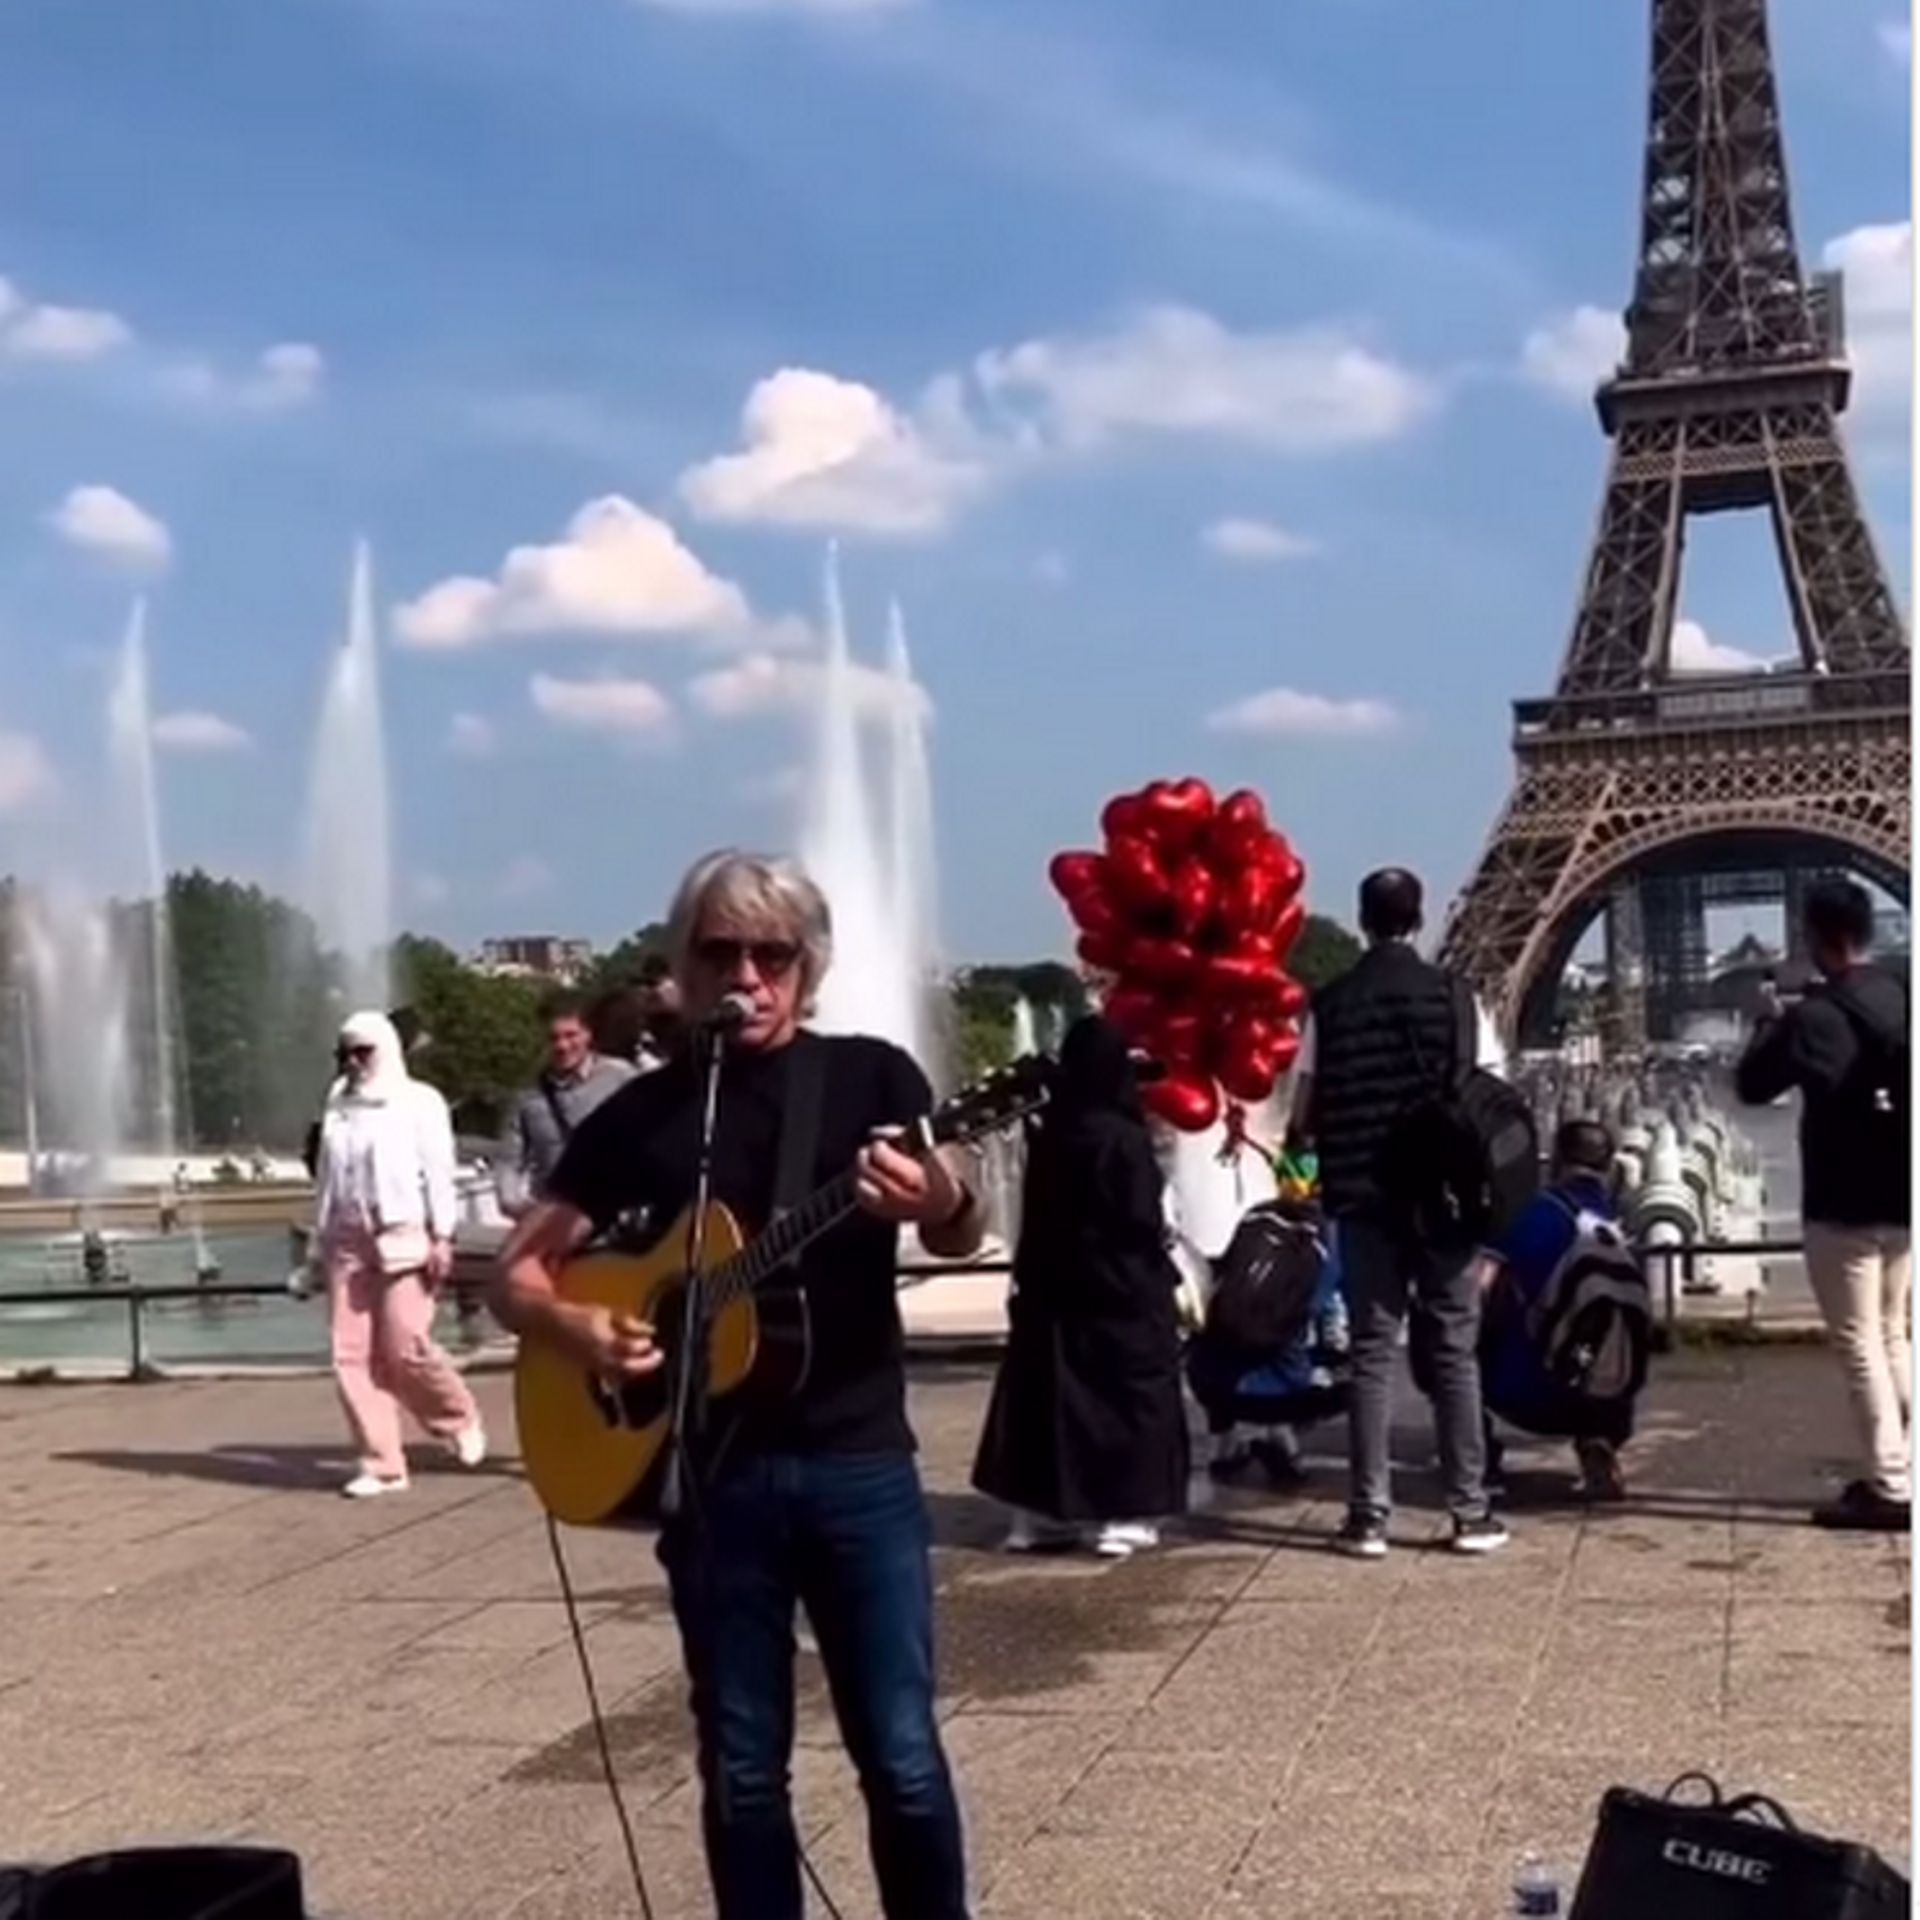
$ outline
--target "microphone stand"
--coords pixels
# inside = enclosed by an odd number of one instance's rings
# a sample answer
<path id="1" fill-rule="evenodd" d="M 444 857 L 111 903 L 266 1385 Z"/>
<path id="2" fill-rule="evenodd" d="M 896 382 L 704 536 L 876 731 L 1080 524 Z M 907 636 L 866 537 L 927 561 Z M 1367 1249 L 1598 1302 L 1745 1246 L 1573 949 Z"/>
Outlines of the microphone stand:
<path id="1" fill-rule="evenodd" d="M 700 1124 L 692 1204 L 687 1223 L 680 1358 L 675 1374 L 669 1427 L 667 1465 L 661 1500 L 662 1515 L 670 1518 L 680 1514 L 690 1489 L 689 1476 L 696 1471 L 688 1457 L 704 1426 L 708 1385 L 705 1346 L 704 1262 L 713 1178 L 713 1156 L 727 1028 L 715 1024 L 700 1037 L 703 1044 Z"/>

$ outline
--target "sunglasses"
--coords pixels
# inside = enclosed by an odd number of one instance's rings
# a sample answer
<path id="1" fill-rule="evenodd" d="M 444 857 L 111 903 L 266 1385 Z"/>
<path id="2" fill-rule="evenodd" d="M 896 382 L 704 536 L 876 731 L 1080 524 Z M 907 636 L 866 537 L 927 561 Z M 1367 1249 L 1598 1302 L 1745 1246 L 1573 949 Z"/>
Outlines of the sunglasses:
<path id="1" fill-rule="evenodd" d="M 361 1062 L 373 1060 L 377 1049 L 370 1045 L 354 1045 L 338 1048 L 336 1057 L 343 1061 Z"/>
<path id="2" fill-rule="evenodd" d="M 750 941 L 724 937 L 710 937 L 695 942 L 692 953 L 702 966 L 718 974 L 729 975 L 737 972 L 744 960 L 751 960 L 757 975 L 766 980 L 780 980 L 792 971 L 800 959 L 801 949 L 796 943 L 776 940 Z"/>

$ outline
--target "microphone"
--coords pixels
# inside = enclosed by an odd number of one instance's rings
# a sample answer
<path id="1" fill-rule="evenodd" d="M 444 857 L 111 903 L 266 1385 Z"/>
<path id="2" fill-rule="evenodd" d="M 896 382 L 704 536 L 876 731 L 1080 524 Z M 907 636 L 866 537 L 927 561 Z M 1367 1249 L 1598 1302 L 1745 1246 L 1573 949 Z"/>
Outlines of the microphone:
<path id="1" fill-rule="evenodd" d="M 737 1032 L 751 1020 L 756 1010 L 752 997 L 745 992 L 736 990 L 725 995 L 713 1010 L 698 1023 L 702 1030 L 711 1034 L 727 1035 Z"/>

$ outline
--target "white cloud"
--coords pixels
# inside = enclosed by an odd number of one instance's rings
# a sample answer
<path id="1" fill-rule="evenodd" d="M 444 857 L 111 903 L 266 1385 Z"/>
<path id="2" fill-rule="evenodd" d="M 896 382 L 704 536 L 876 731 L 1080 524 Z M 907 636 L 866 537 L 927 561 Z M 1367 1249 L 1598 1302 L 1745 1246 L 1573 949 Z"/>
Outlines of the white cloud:
<path id="1" fill-rule="evenodd" d="M 1212 730 L 1276 738 L 1325 737 L 1376 737 L 1398 732 L 1403 723 L 1400 713 L 1386 702 L 1368 698 L 1338 700 L 1281 686 L 1251 695 L 1212 712 L 1207 723 Z"/>
<path id="2" fill-rule="evenodd" d="M 1893 427 L 1903 443 L 1912 394 L 1913 269 L 1912 225 L 1910 221 L 1860 226 L 1831 240 L 1822 251 L 1823 266 L 1842 272 L 1848 355 L 1855 369 L 1854 415 L 1866 429 Z"/>
<path id="3" fill-rule="evenodd" d="M 629 740 L 657 742 L 671 734 L 674 716 L 671 700 L 650 682 L 634 678 L 566 679 L 537 673 L 529 682 L 529 696 L 535 709 L 554 723 L 576 729 L 616 735 Z"/>
<path id="4" fill-rule="evenodd" d="M 1674 622 L 1669 651 L 1670 670 L 1677 675 L 1765 672 L 1768 664 L 1763 658 L 1713 640 L 1700 623 L 1682 617 Z"/>
<path id="5" fill-rule="evenodd" d="M 480 715 L 465 711 L 455 713 L 450 720 L 447 744 L 448 751 L 462 758 L 485 758 L 491 756 L 497 748 L 498 734 L 494 723 Z"/>
<path id="6" fill-rule="evenodd" d="M 25 359 L 77 362 L 95 359 L 132 343 L 132 328 L 118 315 L 108 310 L 33 303 L 22 297 L 10 283 L 0 280 L 0 354 Z"/>
<path id="7" fill-rule="evenodd" d="M 537 856 L 523 853 L 510 860 L 496 883 L 495 891 L 498 898 L 504 901 L 522 900 L 545 891 L 553 884 L 553 874 L 546 862 Z"/>
<path id="8" fill-rule="evenodd" d="M 171 368 L 161 377 L 168 390 L 188 401 L 263 413 L 284 412 L 310 403 L 319 397 L 325 374 L 325 359 L 319 348 L 307 342 L 284 342 L 267 347 L 245 371 L 226 374 L 203 360 L 189 360 Z"/>
<path id="9" fill-rule="evenodd" d="M 755 384 L 740 419 L 743 450 L 698 464 L 680 476 L 679 491 L 693 511 L 705 519 L 910 536 L 939 532 L 988 479 L 981 462 L 937 445 L 938 422 L 916 422 L 870 387 L 811 369 L 788 367 Z"/>
<path id="10" fill-rule="evenodd" d="M 722 721 L 749 719 L 774 712 L 808 710 L 820 700 L 825 672 L 819 659 L 755 652 L 727 666 L 696 676 L 687 687 L 688 700 L 705 716 Z M 890 674 L 854 661 L 845 668 L 855 709 L 863 718 L 877 719 L 893 713 L 901 684 Z M 908 694 L 924 718 L 932 715 L 932 701 L 923 686 L 913 683 Z"/>
<path id="11" fill-rule="evenodd" d="M 162 521 L 112 486 L 96 485 L 75 486 L 58 506 L 45 515 L 47 525 L 68 543 L 122 563 L 156 567 L 167 565 L 172 553 L 171 535 Z"/>
<path id="12" fill-rule="evenodd" d="M 1890 59 L 1902 67 L 1909 67 L 1912 61 L 1913 45 L 1912 25 L 1908 20 L 1889 19 L 1878 23 L 1877 36 L 1883 49 Z"/>
<path id="13" fill-rule="evenodd" d="M 1229 516 L 1207 526 L 1200 535 L 1203 545 L 1216 556 L 1235 561 L 1257 564 L 1311 556 L 1321 551 L 1319 541 L 1259 519 Z"/>
<path id="14" fill-rule="evenodd" d="M 1033 408 L 1045 438 L 1072 447 L 1096 445 L 1126 431 L 1200 435 L 1249 442 L 1283 454 L 1314 454 L 1391 439 L 1409 430 L 1440 403 L 1439 389 L 1426 378 L 1376 352 L 1336 326 L 1314 326 L 1263 333 L 1234 333 L 1206 312 L 1173 304 L 1148 308 L 1104 335 L 1040 338 L 980 356 L 974 369 L 982 390 L 995 401 Z"/>
<path id="15" fill-rule="evenodd" d="M 57 790 L 58 782 L 52 763 L 38 740 L 25 733 L 0 730 L 0 815 L 11 815 L 25 811 Z"/>
<path id="16" fill-rule="evenodd" d="M 463 576 L 446 579 L 394 612 L 395 631 L 404 643 L 423 648 L 453 650 L 508 637 L 559 633 L 644 634 L 745 631 L 751 621 L 747 602 L 739 587 L 711 573 L 666 523 L 617 494 L 582 505 L 556 544 L 512 548 L 494 579 Z"/>
<path id="17" fill-rule="evenodd" d="M 155 744 L 163 749 L 187 753 L 226 753 L 250 751 L 255 743 L 243 728 L 219 715 L 205 710 L 187 710 L 154 717 L 151 735 Z"/>
<path id="18" fill-rule="evenodd" d="M 1619 313 L 1586 304 L 1558 315 L 1527 335 L 1521 348 L 1520 371 L 1523 378 L 1536 387 L 1565 399 L 1581 402 L 1590 401 L 1599 385 L 1619 369 L 1628 344 L 1624 321 Z"/>

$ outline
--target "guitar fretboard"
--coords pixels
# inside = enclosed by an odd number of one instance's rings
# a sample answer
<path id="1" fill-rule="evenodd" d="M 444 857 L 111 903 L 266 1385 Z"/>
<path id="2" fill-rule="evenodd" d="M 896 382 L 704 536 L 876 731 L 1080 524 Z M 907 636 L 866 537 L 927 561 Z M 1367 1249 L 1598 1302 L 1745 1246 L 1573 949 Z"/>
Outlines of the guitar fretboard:
<path id="1" fill-rule="evenodd" d="M 747 1292 L 856 1209 L 856 1175 L 850 1169 L 774 1221 L 746 1247 L 711 1270 L 704 1279 L 704 1290 L 714 1310 Z"/>

